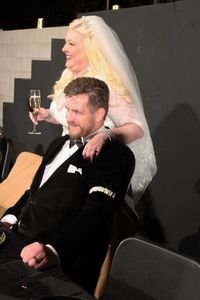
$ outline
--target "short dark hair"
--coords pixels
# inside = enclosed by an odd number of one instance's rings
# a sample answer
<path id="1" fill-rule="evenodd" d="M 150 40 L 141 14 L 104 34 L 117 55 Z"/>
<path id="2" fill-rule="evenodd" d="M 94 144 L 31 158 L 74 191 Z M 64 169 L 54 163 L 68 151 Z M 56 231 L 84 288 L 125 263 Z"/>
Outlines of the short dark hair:
<path id="1" fill-rule="evenodd" d="M 105 108 L 106 115 L 108 111 L 109 99 L 109 89 L 106 83 L 103 81 L 96 78 L 88 77 L 79 77 L 70 82 L 64 89 L 64 92 L 67 97 L 71 97 L 80 94 L 88 94 L 88 103 L 91 108 L 95 110 L 96 110 L 101 107 Z"/>

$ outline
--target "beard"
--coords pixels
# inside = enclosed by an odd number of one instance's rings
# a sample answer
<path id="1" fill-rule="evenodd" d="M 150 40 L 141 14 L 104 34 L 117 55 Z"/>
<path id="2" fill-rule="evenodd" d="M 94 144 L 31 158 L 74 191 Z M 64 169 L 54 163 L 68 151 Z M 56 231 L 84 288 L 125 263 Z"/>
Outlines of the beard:
<path id="1" fill-rule="evenodd" d="M 83 136 L 83 131 L 81 127 L 77 125 L 69 125 L 68 129 L 69 131 L 69 136 L 73 139 L 79 138 Z"/>

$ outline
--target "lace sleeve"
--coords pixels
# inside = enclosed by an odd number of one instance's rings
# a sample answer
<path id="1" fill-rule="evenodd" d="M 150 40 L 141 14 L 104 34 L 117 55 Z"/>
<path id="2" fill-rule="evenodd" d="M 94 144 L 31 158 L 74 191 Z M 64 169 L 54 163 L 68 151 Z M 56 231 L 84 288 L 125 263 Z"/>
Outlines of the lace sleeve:
<path id="1" fill-rule="evenodd" d="M 142 122 L 139 117 L 135 107 L 133 103 L 129 103 L 123 99 L 120 95 L 118 95 L 112 90 L 110 90 L 109 108 L 108 115 L 109 117 L 112 121 L 115 127 L 116 127 L 120 126 L 128 122 L 135 123 L 141 127 L 142 129 L 143 127 L 143 126 Z"/>
<path id="2" fill-rule="evenodd" d="M 122 125 L 128 122 L 132 122 L 138 124 L 144 131 L 144 135 L 141 139 L 131 142 L 128 146 L 134 154 L 136 159 L 136 164 L 134 174 L 131 180 L 131 184 L 132 192 L 133 199 L 127 195 L 125 200 L 134 211 L 135 204 L 138 203 L 142 195 L 151 181 L 155 174 L 157 170 L 156 161 L 152 141 L 150 135 L 148 126 L 145 119 L 144 115 L 141 114 L 141 111 L 138 112 L 134 103 L 129 103 L 122 98 L 121 96 L 117 95 L 114 91 L 110 91 L 110 96 L 109 111 L 108 116 L 112 121 L 115 127 Z M 143 116 L 142 121 L 140 116 Z"/>

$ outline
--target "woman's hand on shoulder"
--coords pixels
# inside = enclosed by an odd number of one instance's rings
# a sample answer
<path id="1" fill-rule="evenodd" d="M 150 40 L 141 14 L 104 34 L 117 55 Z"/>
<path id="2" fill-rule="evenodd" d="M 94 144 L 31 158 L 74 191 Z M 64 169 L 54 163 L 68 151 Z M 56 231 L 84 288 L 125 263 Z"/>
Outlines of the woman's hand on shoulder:
<path id="1" fill-rule="evenodd" d="M 86 144 L 83 150 L 82 154 L 85 159 L 90 159 L 91 163 L 96 157 L 98 157 L 99 154 L 106 141 L 106 134 L 103 132 L 99 132 L 89 140 Z"/>

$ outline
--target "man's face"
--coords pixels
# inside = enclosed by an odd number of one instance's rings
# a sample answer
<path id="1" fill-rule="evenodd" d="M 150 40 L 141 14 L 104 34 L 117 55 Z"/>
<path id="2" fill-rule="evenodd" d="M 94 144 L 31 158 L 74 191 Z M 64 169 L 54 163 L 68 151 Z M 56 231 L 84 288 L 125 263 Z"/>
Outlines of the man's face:
<path id="1" fill-rule="evenodd" d="M 69 129 L 69 134 L 72 138 L 85 137 L 89 134 L 97 129 L 99 124 L 98 121 L 98 109 L 96 112 L 91 110 L 88 104 L 88 95 L 84 94 L 80 94 L 75 96 L 65 98 L 67 99 L 66 103 L 67 115 L 67 121 Z"/>

